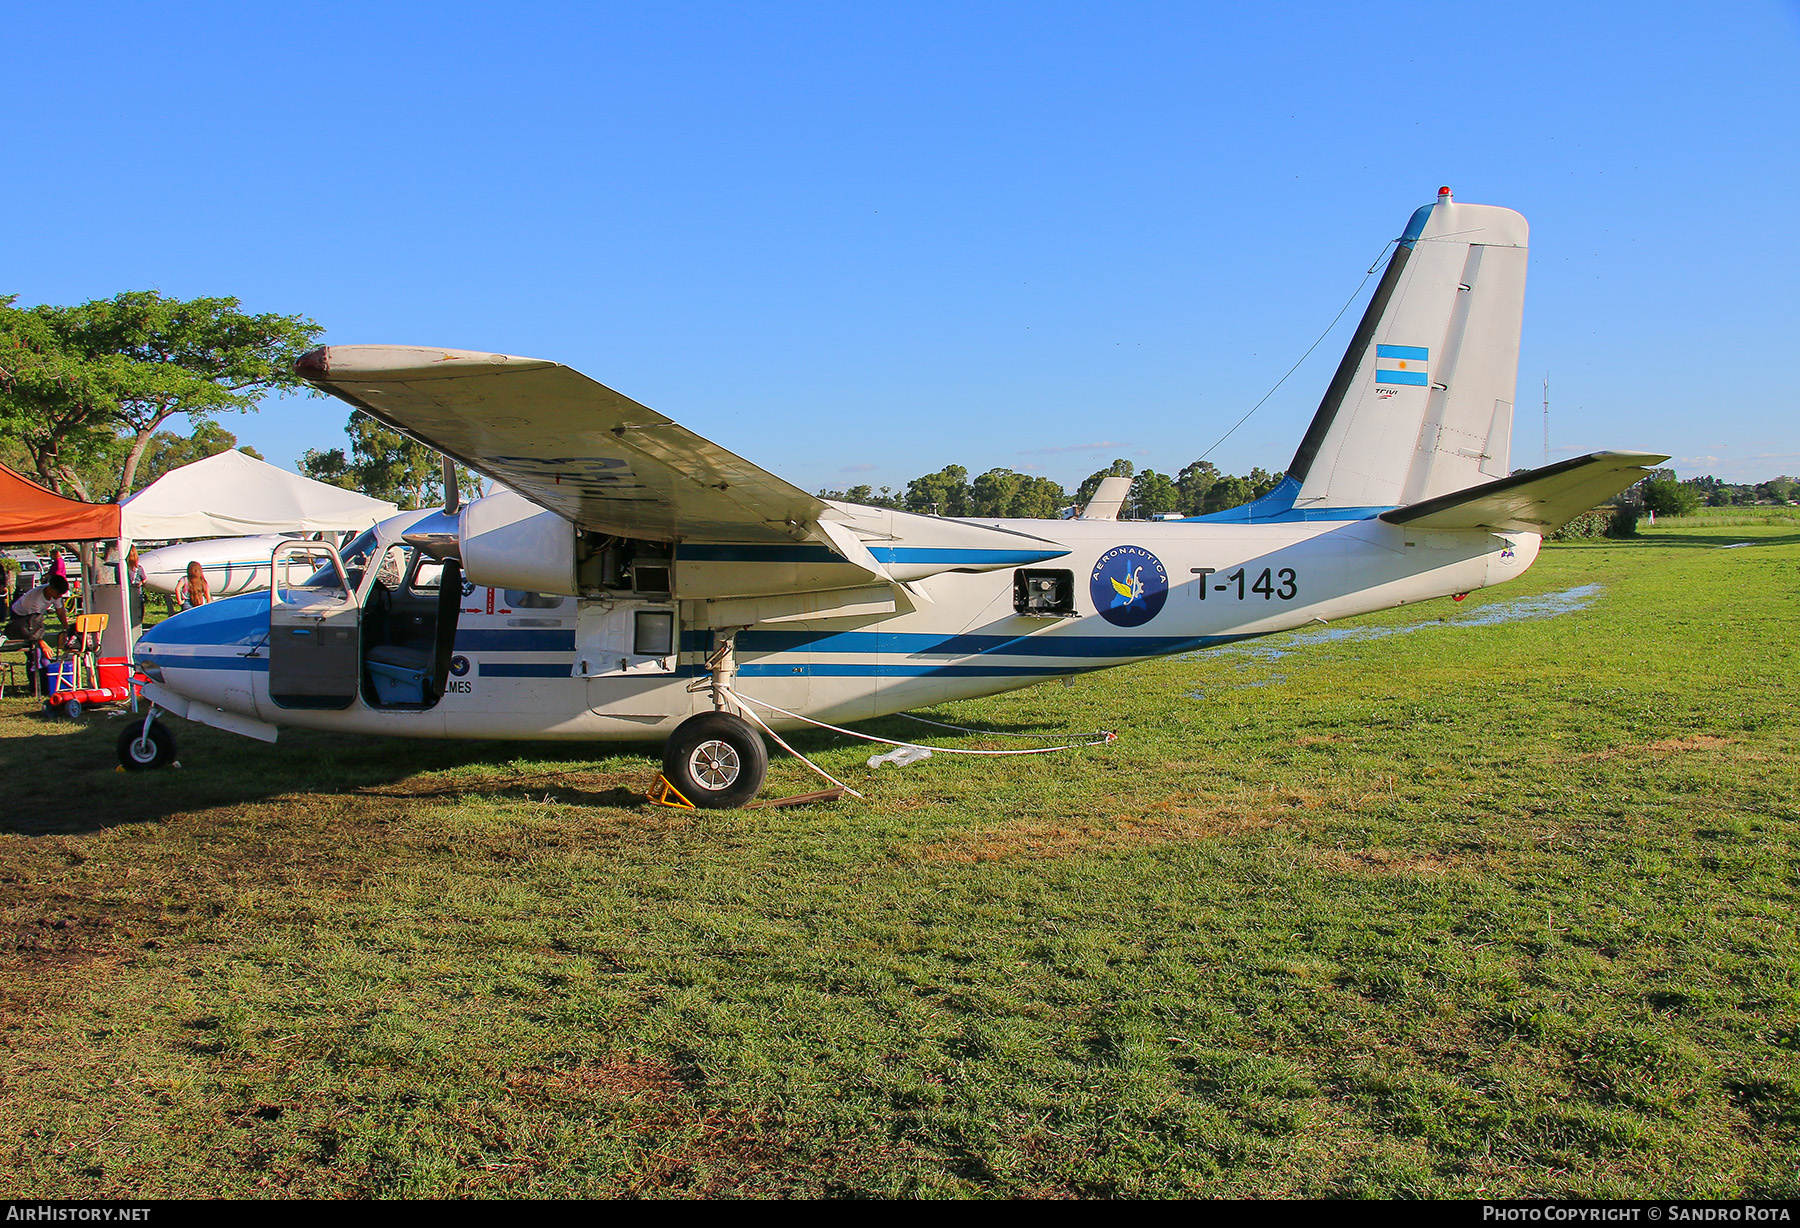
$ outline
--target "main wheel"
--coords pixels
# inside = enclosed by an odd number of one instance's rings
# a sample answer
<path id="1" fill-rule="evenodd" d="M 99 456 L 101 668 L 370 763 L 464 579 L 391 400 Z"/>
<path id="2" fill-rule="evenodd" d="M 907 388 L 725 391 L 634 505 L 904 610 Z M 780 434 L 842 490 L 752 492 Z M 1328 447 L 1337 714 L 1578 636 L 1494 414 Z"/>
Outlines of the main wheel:
<path id="1" fill-rule="evenodd" d="M 175 739 L 163 724 L 151 724 L 145 737 L 144 722 L 135 721 L 123 729 L 117 743 L 118 758 L 125 770 L 134 772 L 166 767 L 175 760 L 176 750 Z"/>
<path id="2" fill-rule="evenodd" d="M 693 716 L 678 726 L 664 747 L 663 776 L 696 807 L 712 809 L 733 809 L 753 799 L 763 786 L 767 768 L 767 749 L 758 731 L 741 717 L 718 711 Z"/>

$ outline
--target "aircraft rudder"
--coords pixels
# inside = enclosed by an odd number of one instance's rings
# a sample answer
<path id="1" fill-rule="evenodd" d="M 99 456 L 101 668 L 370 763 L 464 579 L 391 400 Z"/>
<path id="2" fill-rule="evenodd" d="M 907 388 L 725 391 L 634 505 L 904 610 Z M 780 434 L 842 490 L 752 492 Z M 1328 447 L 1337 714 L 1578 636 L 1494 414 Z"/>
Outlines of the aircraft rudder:
<path id="1" fill-rule="evenodd" d="M 1528 236 L 1524 216 L 1505 207 L 1456 203 L 1446 187 L 1433 203 L 1413 211 L 1287 472 L 1301 484 L 1293 505 L 1301 512 L 1396 507 L 1504 475 L 1508 464 Z"/>

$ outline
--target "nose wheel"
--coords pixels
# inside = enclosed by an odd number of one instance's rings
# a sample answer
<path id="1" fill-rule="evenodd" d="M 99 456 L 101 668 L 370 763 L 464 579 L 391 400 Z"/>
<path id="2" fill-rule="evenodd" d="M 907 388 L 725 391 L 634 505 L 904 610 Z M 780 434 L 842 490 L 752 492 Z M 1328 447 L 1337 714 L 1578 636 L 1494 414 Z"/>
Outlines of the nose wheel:
<path id="1" fill-rule="evenodd" d="M 126 771 L 137 772 L 167 767 L 175 761 L 176 746 L 174 737 L 164 725 L 155 723 L 153 711 L 141 721 L 134 721 L 122 730 L 117 745 L 117 753 L 121 764 Z"/>
<path id="2" fill-rule="evenodd" d="M 679 725 L 664 746 L 663 775 L 687 799 L 698 807 L 714 809 L 736 808 L 753 799 L 763 786 L 767 768 L 767 749 L 758 731 L 742 718 L 726 712 L 716 711 L 693 716 Z"/>

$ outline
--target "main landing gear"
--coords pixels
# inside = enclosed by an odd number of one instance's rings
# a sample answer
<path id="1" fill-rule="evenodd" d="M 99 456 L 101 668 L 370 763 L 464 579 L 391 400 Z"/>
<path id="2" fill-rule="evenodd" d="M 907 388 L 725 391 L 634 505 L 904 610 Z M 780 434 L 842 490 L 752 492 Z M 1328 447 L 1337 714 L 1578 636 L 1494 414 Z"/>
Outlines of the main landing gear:
<path id="1" fill-rule="evenodd" d="M 726 809 L 740 807 L 756 796 L 764 783 L 768 762 L 767 750 L 759 732 L 744 719 L 730 712 L 716 711 L 694 715 L 679 725 L 664 746 L 663 776 L 687 800 L 699 808 Z"/>
<path id="2" fill-rule="evenodd" d="M 767 773 L 768 753 L 760 733 L 750 722 L 728 710 L 732 704 L 731 681 L 735 674 L 734 631 L 717 634 L 714 651 L 707 658 L 708 677 L 689 686 L 690 691 L 711 690 L 715 710 L 690 717 L 677 727 L 664 746 L 663 778 L 684 800 L 701 809 L 734 809 L 752 800 L 761 789 Z"/>
<path id="3" fill-rule="evenodd" d="M 176 746 L 174 737 L 164 725 L 155 723 L 156 711 L 153 707 L 141 721 L 134 721 L 121 731 L 117 744 L 117 752 L 121 764 L 126 771 L 136 772 L 166 767 L 175 762 Z"/>

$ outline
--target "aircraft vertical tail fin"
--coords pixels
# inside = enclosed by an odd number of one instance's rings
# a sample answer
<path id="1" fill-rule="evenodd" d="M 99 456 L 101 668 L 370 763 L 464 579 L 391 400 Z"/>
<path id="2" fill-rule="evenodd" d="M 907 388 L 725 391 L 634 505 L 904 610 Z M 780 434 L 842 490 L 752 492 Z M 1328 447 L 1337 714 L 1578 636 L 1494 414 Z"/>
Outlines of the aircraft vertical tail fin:
<path id="1" fill-rule="evenodd" d="M 1133 477 L 1114 475 L 1102 479 L 1096 490 L 1080 513 L 1079 518 L 1085 520 L 1116 520 L 1130 492 Z"/>
<path id="2" fill-rule="evenodd" d="M 1527 259 L 1528 226 L 1521 214 L 1502 207 L 1456 203 L 1446 187 L 1434 203 L 1417 209 L 1397 245 L 1280 487 L 1258 503 L 1218 515 L 1217 519 L 1331 519 L 1374 514 L 1507 476 Z"/>

